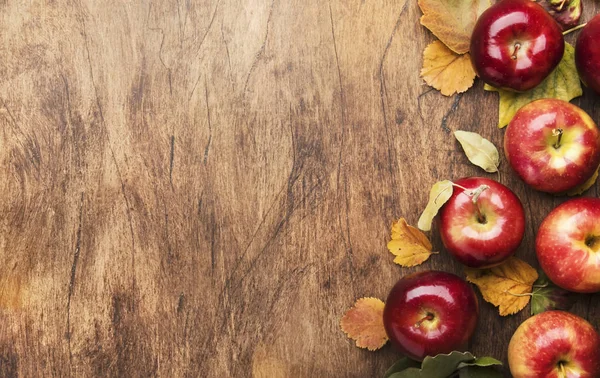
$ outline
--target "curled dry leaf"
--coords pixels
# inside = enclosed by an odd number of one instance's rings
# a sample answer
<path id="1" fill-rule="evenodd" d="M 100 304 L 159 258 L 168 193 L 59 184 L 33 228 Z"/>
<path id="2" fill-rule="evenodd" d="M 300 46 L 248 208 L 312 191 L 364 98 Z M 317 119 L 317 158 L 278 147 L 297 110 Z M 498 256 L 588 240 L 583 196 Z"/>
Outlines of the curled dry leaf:
<path id="1" fill-rule="evenodd" d="M 562 28 L 564 30 L 577 26 L 583 11 L 583 3 L 579 0 L 536 0 L 558 23 Z"/>
<path id="2" fill-rule="evenodd" d="M 570 190 L 566 193 L 569 196 L 575 196 L 580 195 L 592 187 L 596 182 L 599 174 L 600 166 L 599 166 L 594 173 L 587 181 L 580 185 Z"/>
<path id="3" fill-rule="evenodd" d="M 533 284 L 538 278 L 538 274 L 535 269 L 525 262 L 513 256 L 500 265 L 486 269 L 480 269 L 466 268 L 467 281 L 475 284 L 481 292 L 484 299 L 488 302 L 499 308 L 499 312 L 501 316 L 511 315 L 520 311 L 529 303 Z"/>
<path id="4" fill-rule="evenodd" d="M 440 40 L 453 51 L 458 54 L 463 54 L 469 51 L 471 34 L 476 21 L 480 14 L 491 5 L 489 0 L 418 0 L 418 4 L 422 11 L 421 24 L 427 28 Z"/>
<path id="5" fill-rule="evenodd" d="M 383 318 L 384 302 L 379 299 L 370 297 L 365 297 L 357 300 L 354 306 L 345 313 L 340 322 L 341 329 L 350 338 L 356 341 L 356 346 L 362 348 L 366 348 L 371 351 L 379 349 L 386 343 L 388 339 L 383 322 Z"/>
<path id="6" fill-rule="evenodd" d="M 447 179 L 434 184 L 430 191 L 428 204 L 418 220 L 418 229 L 425 231 L 430 231 L 433 219 L 441 207 L 448 201 L 452 194 L 453 190 L 453 183 Z"/>
<path id="7" fill-rule="evenodd" d="M 503 128 L 510 122 L 518 110 L 525 105 L 538 99 L 547 98 L 555 98 L 569 101 L 583 94 L 580 81 L 575 64 L 574 55 L 574 47 L 565 42 L 565 51 L 562 60 L 554 71 L 541 83 L 530 91 L 522 93 L 518 93 L 495 88 L 488 85 L 483 86 L 485 90 L 499 92 L 499 120 L 498 127 Z"/>
<path id="8" fill-rule="evenodd" d="M 499 154 L 497 148 L 488 140 L 473 132 L 468 132 L 459 130 L 454 132 L 454 135 L 461 145 L 470 162 L 480 167 L 486 171 L 492 173 L 498 171 L 499 159 Z"/>
<path id="9" fill-rule="evenodd" d="M 390 252 L 395 255 L 394 263 L 398 264 L 405 267 L 410 267 L 418 265 L 422 263 L 428 259 L 432 253 L 432 245 L 428 238 L 419 230 L 407 224 L 404 218 L 401 218 L 392 224 L 391 233 L 391 239 L 387 245 Z"/>
<path id="10" fill-rule="evenodd" d="M 455 53 L 439 41 L 434 41 L 425 48 L 423 56 L 423 67 L 421 71 L 421 76 L 427 84 L 440 91 L 443 95 L 448 96 L 458 93 L 464 92 L 473 85 L 476 74 L 471 63 L 469 53 L 461 55 Z"/>

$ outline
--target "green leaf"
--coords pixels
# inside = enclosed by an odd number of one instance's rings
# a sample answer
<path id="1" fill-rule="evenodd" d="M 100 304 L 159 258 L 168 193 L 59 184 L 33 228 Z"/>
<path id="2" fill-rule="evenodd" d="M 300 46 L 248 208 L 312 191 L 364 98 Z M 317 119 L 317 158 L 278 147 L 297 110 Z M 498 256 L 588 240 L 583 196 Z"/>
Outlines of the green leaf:
<path id="1" fill-rule="evenodd" d="M 497 365 L 502 365 L 502 362 L 494 358 L 490 357 L 480 357 L 482 358 L 477 358 L 472 362 L 464 362 L 460 363 L 458 367 L 459 369 L 464 367 L 471 366 L 476 366 L 485 367 Z"/>
<path id="2" fill-rule="evenodd" d="M 574 47 L 565 42 L 565 49 L 563 57 L 556 69 L 539 85 L 528 92 L 520 93 L 494 88 L 488 85 L 484 86 L 485 90 L 498 92 L 500 97 L 499 106 L 499 120 L 498 127 L 505 127 L 512 119 L 518 110 L 525 105 L 533 101 L 544 98 L 555 98 L 569 101 L 583 94 L 579 77 L 576 68 L 574 58 Z"/>
<path id="3" fill-rule="evenodd" d="M 404 357 L 399 360 L 393 365 L 388 369 L 384 375 L 384 378 L 388 378 L 393 375 L 393 374 L 409 368 L 413 368 L 421 366 L 420 365 L 420 363 L 411 359 L 407 357 Z"/>
<path id="4" fill-rule="evenodd" d="M 533 286 L 533 290 L 531 296 L 531 315 L 535 315 L 548 310 L 567 310 L 572 306 L 576 299 L 576 296 L 572 293 L 555 285 L 555 284 L 551 282 L 543 271 L 540 271 L 538 280 L 536 280 Z"/>
<path id="5" fill-rule="evenodd" d="M 497 149 L 494 144 L 477 133 L 458 130 L 454 132 L 455 137 L 461 145 L 470 162 L 490 173 L 497 172 L 499 163 L 499 154 Z"/>
<path id="6" fill-rule="evenodd" d="M 462 352 L 454 351 L 449 354 L 440 354 L 433 357 L 429 356 L 425 357 L 420 368 L 409 368 L 393 374 L 388 378 L 447 378 L 455 372 L 461 362 L 475 361 L 475 357 L 470 352 Z"/>
<path id="7" fill-rule="evenodd" d="M 491 366 L 469 366 L 459 370 L 459 378 L 503 378 L 503 374 Z"/>

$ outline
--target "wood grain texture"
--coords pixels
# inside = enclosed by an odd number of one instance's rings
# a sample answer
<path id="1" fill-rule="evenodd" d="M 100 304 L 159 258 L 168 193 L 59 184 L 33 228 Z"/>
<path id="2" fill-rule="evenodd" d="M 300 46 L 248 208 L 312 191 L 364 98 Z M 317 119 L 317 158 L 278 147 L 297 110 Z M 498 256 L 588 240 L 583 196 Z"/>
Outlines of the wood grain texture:
<path id="1" fill-rule="evenodd" d="M 466 160 L 450 131 L 459 129 L 476 131 L 501 146 L 503 131 L 496 129 L 497 95 L 483 92 L 481 83 L 465 94 L 447 98 L 426 86 L 419 77 L 423 49 L 434 37 L 417 23 L 421 14 L 415 1 L 288 0 L 40 1 L 0 0 L 0 215 L 0 377 L 118 376 L 123 377 L 359 377 L 380 376 L 398 356 L 389 346 L 375 353 L 357 349 L 339 330 L 339 318 L 358 296 L 385 297 L 396 280 L 410 271 L 440 269 L 462 274 L 462 267 L 443 252 L 415 270 L 397 267 L 385 246 L 392 221 L 402 215 L 414 224 L 426 202 L 428 189 L 436 180 L 483 174 Z M 487 175 L 509 185 L 524 202 L 528 223 L 526 238 L 516 254 L 537 266 L 533 246 L 536 229 L 549 210 L 565 200 L 533 192 L 517 180 L 504 160 L 497 175 Z M 506 359 L 508 339 L 527 313 L 501 319 L 490 305 L 482 302 L 479 329 L 470 346 L 473 353 Z M 581 296 L 573 311 L 600 327 L 600 296 Z M 588 92 L 575 102 L 600 121 L 600 98 Z M 600 10 L 600 5 L 587 0 L 584 20 Z M 431 234 L 435 250 L 442 248 L 436 227 Z M 598 185 L 586 194 L 598 196 Z"/>

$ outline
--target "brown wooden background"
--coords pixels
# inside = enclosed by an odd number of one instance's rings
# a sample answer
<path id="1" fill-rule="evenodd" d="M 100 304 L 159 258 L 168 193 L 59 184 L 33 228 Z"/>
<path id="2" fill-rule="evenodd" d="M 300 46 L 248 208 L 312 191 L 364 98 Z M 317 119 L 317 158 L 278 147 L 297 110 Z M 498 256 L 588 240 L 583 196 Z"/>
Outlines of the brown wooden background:
<path id="1" fill-rule="evenodd" d="M 385 297 L 396 280 L 411 270 L 394 265 L 386 246 L 391 222 L 402 215 L 415 224 L 430 187 L 435 180 L 483 174 L 466 160 L 450 131 L 460 129 L 477 131 L 501 147 L 503 131 L 496 129 L 497 95 L 483 92 L 481 81 L 466 94 L 447 98 L 426 86 L 419 78 L 423 49 L 434 37 L 417 23 L 421 14 L 415 1 L 292 0 L 142 1 L 0 1 L 0 254 L 0 377 L 120 376 L 297 377 L 379 377 L 398 356 L 389 346 L 375 353 L 357 349 L 339 330 L 339 318 L 358 296 Z M 533 242 L 537 226 L 550 209 L 564 200 L 533 192 L 517 180 L 503 159 L 500 175 L 487 175 L 509 185 L 522 200 L 527 212 L 527 235 L 517 255 L 536 265 Z M 473 353 L 505 359 L 509 337 L 528 312 L 501 319 L 490 304 L 482 303 L 479 329 L 470 346 Z M 598 295 L 581 297 L 573 311 L 600 326 L 600 299 Z M 442 252 L 417 269 L 443 269 L 461 274 L 462 267 Z M 600 121 L 600 97 L 589 93 L 575 101 Z M 585 21 L 600 9 L 598 3 L 586 0 Z M 435 228 L 431 236 L 437 250 L 442 246 Z M 597 185 L 585 195 L 598 195 Z"/>

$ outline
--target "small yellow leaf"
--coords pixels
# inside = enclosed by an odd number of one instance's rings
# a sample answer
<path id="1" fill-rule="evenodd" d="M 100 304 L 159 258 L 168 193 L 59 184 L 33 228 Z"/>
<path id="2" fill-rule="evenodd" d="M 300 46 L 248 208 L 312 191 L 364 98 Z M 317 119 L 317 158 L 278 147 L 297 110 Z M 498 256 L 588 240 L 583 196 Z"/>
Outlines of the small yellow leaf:
<path id="1" fill-rule="evenodd" d="M 384 302 L 379 299 L 370 297 L 365 297 L 357 300 L 354 306 L 345 313 L 340 322 L 341 329 L 350 338 L 356 341 L 356 346 L 362 348 L 366 348 L 371 351 L 379 349 L 386 343 L 388 339 L 383 322 L 383 318 Z"/>
<path id="2" fill-rule="evenodd" d="M 574 47 L 565 42 L 565 49 L 563 57 L 556 69 L 541 83 L 536 87 L 527 92 L 521 93 L 513 92 L 495 88 L 485 84 L 484 89 L 490 91 L 497 91 L 500 97 L 499 106 L 499 120 L 498 127 L 503 128 L 510 122 L 518 110 L 525 105 L 538 99 L 547 98 L 555 98 L 569 101 L 583 94 L 578 74 L 576 69 L 574 57 Z"/>
<path id="3" fill-rule="evenodd" d="M 533 284 L 538 278 L 538 274 L 535 269 L 525 262 L 513 256 L 500 265 L 486 269 L 481 269 L 466 268 L 467 280 L 468 281 L 477 285 L 481 292 L 484 299 L 488 302 L 499 308 L 499 312 L 501 316 L 507 316 L 521 311 L 530 301 Z"/>
<path id="4" fill-rule="evenodd" d="M 428 238 L 419 230 L 407 224 L 404 218 L 401 218 L 392 224 L 391 233 L 391 239 L 387 245 L 390 252 L 395 255 L 394 263 L 398 264 L 404 267 L 410 267 L 418 265 L 422 263 L 428 259 L 432 253 L 432 245 Z"/>
<path id="5" fill-rule="evenodd" d="M 476 133 L 458 130 L 454 132 L 454 134 L 464 150 L 470 162 L 480 167 L 486 171 L 492 173 L 498 171 L 499 159 L 499 154 L 497 148 L 488 140 Z"/>
<path id="6" fill-rule="evenodd" d="M 459 54 L 463 54 L 469 51 L 470 47 L 470 41 L 473 28 L 477 19 L 481 13 L 491 5 L 490 0 L 418 0 L 418 4 L 422 11 L 421 24 L 427 28 L 439 39 L 452 50 Z"/>
<path id="7" fill-rule="evenodd" d="M 594 173 L 587 181 L 580 185 L 572 189 L 566 193 L 569 196 L 575 196 L 580 195 L 592 187 L 596 182 L 599 175 L 600 166 L 599 166 Z"/>
<path id="8" fill-rule="evenodd" d="M 449 96 L 455 93 L 460 93 L 464 92 L 472 86 L 476 75 L 471 63 L 469 53 L 461 55 L 455 53 L 439 41 L 434 41 L 425 48 L 423 55 L 423 67 L 421 71 L 421 76 L 427 84 L 440 91 L 444 96 Z"/>
<path id="9" fill-rule="evenodd" d="M 423 231 L 430 231 L 433 219 L 439 210 L 448 200 L 451 197 L 453 190 L 452 182 L 448 180 L 444 180 L 434 184 L 430 191 L 428 204 L 418 220 L 418 228 Z"/>

